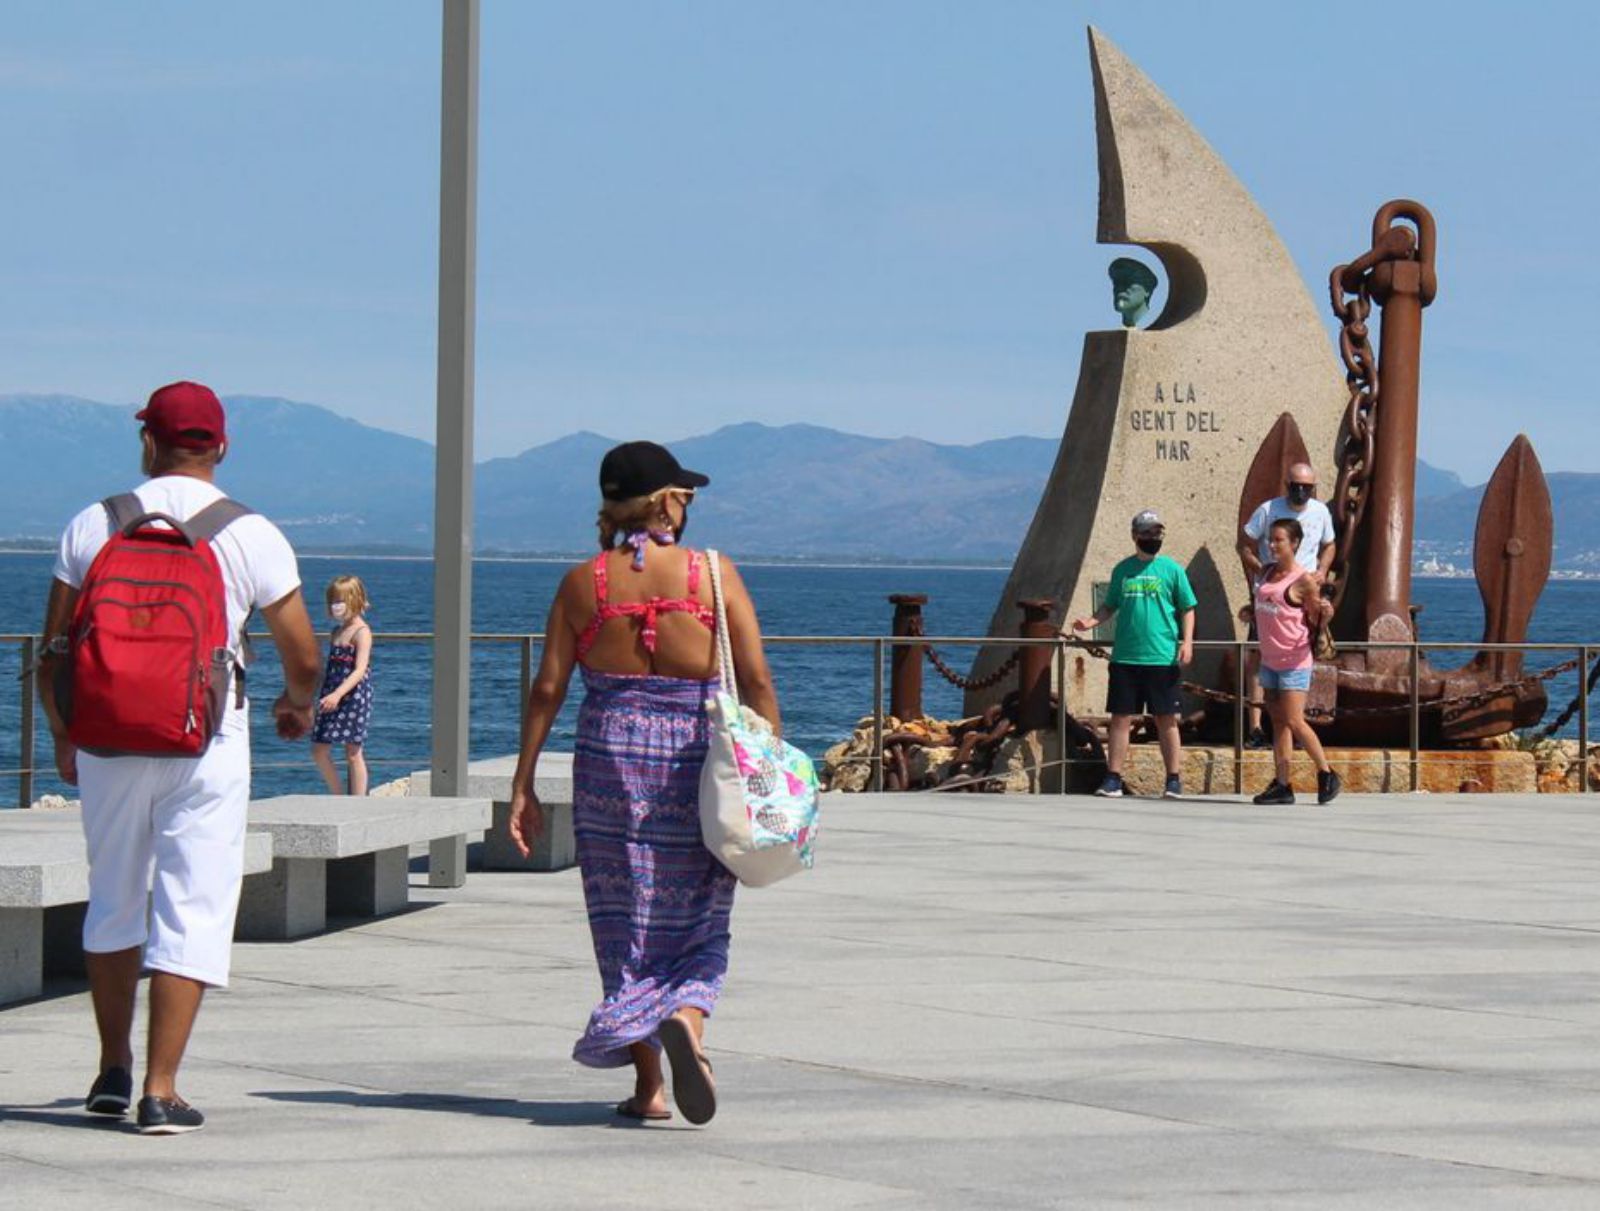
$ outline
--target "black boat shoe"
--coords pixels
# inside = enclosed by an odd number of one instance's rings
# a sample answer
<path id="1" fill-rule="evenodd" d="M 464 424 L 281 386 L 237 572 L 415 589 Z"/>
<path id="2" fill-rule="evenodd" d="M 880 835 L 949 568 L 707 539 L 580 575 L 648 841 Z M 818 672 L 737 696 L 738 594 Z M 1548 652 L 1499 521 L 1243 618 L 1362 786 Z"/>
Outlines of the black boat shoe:
<path id="1" fill-rule="evenodd" d="M 137 1120 L 139 1133 L 149 1135 L 169 1135 L 187 1133 L 201 1129 L 205 1123 L 202 1113 L 179 1098 L 164 1098 L 153 1096 L 145 1096 L 140 1100 L 137 1110 Z"/>
<path id="2" fill-rule="evenodd" d="M 92 1114 L 121 1117 L 127 1114 L 132 1097 L 132 1077 L 128 1069 L 121 1067 L 111 1067 L 100 1073 L 93 1083 L 85 1101 L 85 1110 Z"/>
<path id="3" fill-rule="evenodd" d="M 1318 789 L 1317 800 L 1319 804 L 1324 805 L 1330 802 L 1339 795 L 1342 788 L 1342 781 L 1336 771 L 1331 769 L 1325 772 L 1318 772 Z"/>
<path id="4" fill-rule="evenodd" d="M 1257 805 L 1288 805 L 1296 803 L 1295 796 L 1291 787 L 1274 779 L 1265 789 L 1254 797 L 1252 802 Z"/>

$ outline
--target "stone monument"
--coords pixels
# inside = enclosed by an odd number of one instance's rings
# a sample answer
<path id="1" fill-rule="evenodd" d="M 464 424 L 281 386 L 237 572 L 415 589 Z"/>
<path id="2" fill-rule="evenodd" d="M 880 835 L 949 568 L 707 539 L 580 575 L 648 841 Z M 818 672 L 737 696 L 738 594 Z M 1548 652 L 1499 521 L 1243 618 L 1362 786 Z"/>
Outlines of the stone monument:
<path id="1" fill-rule="evenodd" d="M 1141 509 L 1154 508 L 1167 523 L 1165 552 L 1185 564 L 1200 601 L 1197 639 L 1233 638 L 1248 585 L 1235 554 L 1239 488 L 1263 440 L 1284 412 L 1292 413 L 1310 458 L 1330 483 L 1347 391 L 1320 315 L 1295 265 L 1265 216 L 1222 160 L 1167 98 L 1103 34 L 1088 32 L 1094 86 L 1100 186 L 1098 241 L 1142 247 L 1161 265 L 1168 283 L 1165 306 L 1149 326 L 1138 329 L 1139 309 L 1117 305 L 1127 327 L 1085 335 L 1079 378 L 1058 456 L 988 630 L 995 637 L 1015 636 L 1018 599 L 1054 598 L 1056 623 L 1094 611 L 1114 563 L 1131 553 L 1130 520 Z M 1074 713 L 1099 714 L 1104 708 L 1105 664 L 1074 651 L 1068 660 L 1065 702 Z M 981 653 L 973 672 L 980 677 L 1003 661 L 1010 647 L 1000 644 Z M 967 695 L 966 710 L 974 714 L 1004 693 L 1005 686 Z M 1215 658 L 1190 673 L 1198 681 L 1213 679 Z"/>

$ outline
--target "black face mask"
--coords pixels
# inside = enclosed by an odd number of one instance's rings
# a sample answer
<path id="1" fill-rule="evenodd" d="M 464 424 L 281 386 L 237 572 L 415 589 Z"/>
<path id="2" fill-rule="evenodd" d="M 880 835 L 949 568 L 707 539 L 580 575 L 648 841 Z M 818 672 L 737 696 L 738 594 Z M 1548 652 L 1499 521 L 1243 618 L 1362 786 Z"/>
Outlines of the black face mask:
<path id="1" fill-rule="evenodd" d="M 1137 538 L 1135 542 L 1138 549 L 1145 554 L 1155 555 L 1162 549 L 1163 539 L 1159 537 L 1150 537 L 1148 538 Z"/>
<path id="2" fill-rule="evenodd" d="M 1303 505 L 1310 501 L 1315 495 L 1315 484 L 1306 484 L 1292 483 L 1287 486 L 1287 499 L 1291 504 Z"/>

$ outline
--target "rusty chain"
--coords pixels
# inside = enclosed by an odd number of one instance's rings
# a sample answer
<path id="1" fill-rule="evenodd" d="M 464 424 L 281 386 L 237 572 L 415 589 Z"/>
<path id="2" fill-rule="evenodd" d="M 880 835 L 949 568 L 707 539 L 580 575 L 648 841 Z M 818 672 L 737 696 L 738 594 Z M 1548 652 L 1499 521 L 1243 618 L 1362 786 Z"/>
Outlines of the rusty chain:
<path id="1" fill-rule="evenodd" d="M 1600 680 L 1600 659 L 1597 659 L 1593 667 L 1588 672 L 1586 680 L 1580 674 L 1580 687 L 1578 693 L 1555 720 L 1541 729 L 1536 738 L 1540 740 L 1549 739 L 1569 723 L 1573 715 L 1577 713 L 1584 698 L 1593 693 Z"/>
<path id="2" fill-rule="evenodd" d="M 1021 647 L 1015 648 L 1004 662 L 989 674 L 981 678 L 973 678 L 956 673 L 932 646 L 924 645 L 923 650 L 928 660 L 942 677 L 953 686 L 964 691 L 985 690 L 998 684 L 1014 671 L 1020 661 Z M 921 618 L 915 616 L 909 623 L 907 635 L 920 637 L 925 634 Z"/>
<path id="3" fill-rule="evenodd" d="M 1367 323 L 1372 307 L 1367 273 L 1360 275 L 1353 293 L 1346 290 L 1343 280 L 1349 265 L 1338 265 L 1330 274 L 1330 298 L 1335 316 L 1340 322 L 1339 350 L 1346 369 L 1346 379 L 1350 396 L 1344 419 L 1345 440 L 1340 450 L 1338 475 L 1330 505 L 1339 539 L 1327 578 L 1336 610 L 1344 598 L 1354 537 L 1364 517 L 1369 497 L 1368 486 L 1374 463 L 1379 386 L 1378 369 Z"/>

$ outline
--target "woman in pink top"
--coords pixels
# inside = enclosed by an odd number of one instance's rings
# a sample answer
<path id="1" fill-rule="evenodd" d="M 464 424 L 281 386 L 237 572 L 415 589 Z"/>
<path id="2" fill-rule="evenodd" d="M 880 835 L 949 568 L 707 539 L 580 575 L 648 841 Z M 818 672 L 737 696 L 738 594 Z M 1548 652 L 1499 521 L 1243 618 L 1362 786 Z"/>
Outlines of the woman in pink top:
<path id="1" fill-rule="evenodd" d="M 1275 778 L 1253 801 L 1262 805 L 1292 804 L 1296 800 L 1290 784 L 1292 756 L 1297 738 L 1318 769 L 1318 803 L 1326 804 L 1339 794 L 1341 784 L 1303 712 L 1313 672 L 1312 624 L 1331 613 L 1331 604 L 1320 597 L 1320 578 L 1296 564 L 1295 555 L 1303 536 L 1299 521 L 1289 517 L 1272 522 L 1268 545 L 1273 558 L 1256 587 L 1252 604 L 1239 611 L 1242 621 L 1254 617 L 1259 641 L 1260 679 L 1273 729 Z"/>
<path id="2" fill-rule="evenodd" d="M 721 994 L 728 958 L 735 878 L 702 844 L 697 793 L 709 735 L 704 702 L 718 690 L 712 589 L 704 555 L 681 544 L 690 502 L 708 478 L 680 466 L 670 452 L 653 442 L 630 442 L 610 450 L 600 465 L 599 555 L 567 573 L 550 612 L 542 661 L 531 690 L 511 800 L 510 837 L 525 856 L 546 825 L 534 788 L 535 766 L 576 667 L 585 685 L 573 760 L 573 809 L 577 856 L 603 995 L 572 1052 L 578 1063 L 600 1068 L 634 1067 L 633 1093 L 616 1107 L 617 1115 L 632 1120 L 669 1120 L 661 1053 L 670 1061 L 675 1109 L 693 1124 L 706 1123 L 716 1111 L 716 1086 L 702 1044 L 704 1024 Z M 735 675 L 742 699 L 778 727 L 780 717 L 753 604 L 732 561 L 720 561 Z"/>

